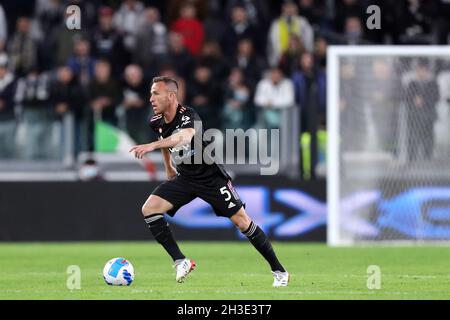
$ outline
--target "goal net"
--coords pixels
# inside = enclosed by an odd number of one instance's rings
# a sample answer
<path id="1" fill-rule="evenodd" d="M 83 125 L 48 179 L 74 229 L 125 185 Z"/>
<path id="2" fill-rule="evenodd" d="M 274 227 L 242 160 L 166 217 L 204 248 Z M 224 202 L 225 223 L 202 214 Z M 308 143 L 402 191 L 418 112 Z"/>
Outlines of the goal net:
<path id="1" fill-rule="evenodd" d="M 435 46 L 332 46 L 328 49 L 327 72 L 328 174 L 328 231 L 328 244 L 333 245 L 344 245 L 398 242 L 407 243 L 429 243 L 434 242 L 450 244 L 450 48 Z"/>

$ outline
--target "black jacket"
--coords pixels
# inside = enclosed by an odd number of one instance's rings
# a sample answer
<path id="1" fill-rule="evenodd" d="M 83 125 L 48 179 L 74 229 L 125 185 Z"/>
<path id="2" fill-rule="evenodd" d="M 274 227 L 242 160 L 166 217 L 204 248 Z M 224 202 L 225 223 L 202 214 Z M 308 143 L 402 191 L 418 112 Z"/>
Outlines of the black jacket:
<path id="1" fill-rule="evenodd" d="M 0 79 L 0 100 L 4 104 L 4 108 L 0 108 L 0 121 L 11 120 L 15 118 L 14 111 L 14 95 L 16 82 L 14 77 L 11 73 L 7 73 L 3 79 Z"/>

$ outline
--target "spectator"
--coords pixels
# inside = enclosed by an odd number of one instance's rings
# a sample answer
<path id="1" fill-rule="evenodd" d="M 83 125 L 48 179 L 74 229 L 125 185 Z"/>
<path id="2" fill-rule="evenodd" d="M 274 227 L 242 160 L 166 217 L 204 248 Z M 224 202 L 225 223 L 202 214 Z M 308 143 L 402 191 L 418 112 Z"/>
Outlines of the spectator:
<path id="1" fill-rule="evenodd" d="M 328 44 L 326 39 L 323 37 L 317 37 L 315 42 L 314 59 L 317 68 L 319 68 L 324 71 L 325 71 L 326 67 L 327 49 Z"/>
<path id="2" fill-rule="evenodd" d="M 302 170 L 304 178 L 311 178 L 315 179 L 316 175 L 315 171 L 310 168 L 315 168 L 318 163 L 319 145 L 318 137 L 320 128 L 325 126 L 326 116 L 326 79 L 324 70 L 315 68 L 314 58 L 312 53 L 306 52 L 299 57 L 299 67 L 292 77 L 294 83 L 296 103 L 300 108 L 300 123 L 302 154 L 301 163 L 302 161 Z"/>
<path id="3" fill-rule="evenodd" d="M 429 159 L 433 156 L 434 142 L 434 124 L 437 118 L 436 105 L 439 99 L 439 90 L 436 81 L 430 71 L 427 61 L 419 61 L 416 70 L 416 79 L 412 80 L 406 88 L 406 100 L 408 108 L 407 119 L 408 135 L 408 160 L 413 161 L 418 159 L 421 152 L 424 159 Z"/>
<path id="4" fill-rule="evenodd" d="M 251 91 L 245 83 L 244 75 L 239 68 L 233 68 L 230 73 L 225 89 L 225 96 L 224 100 L 225 102 L 221 119 L 222 129 L 236 129 L 240 128 L 245 130 L 251 125 L 251 121 L 253 118 L 249 113 L 251 98 Z"/>
<path id="5" fill-rule="evenodd" d="M 115 27 L 123 37 L 124 46 L 129 52 L 133 52 L 136 47 L 137 41 L 136 37 L 138 32 L 140 22 L 142 18 L 144 11 L 144 5 L 140 1 L 134 0 L 123 0 L 122 4 L 115 14 L 113 18 L 113 23 Z"/>
<path id="6" fill-rule="evenodd" d="M 59 27 L 54 30 L 53 33 L 48 35 L 49 39 L 49 49 L 51 56 L 52 62 L 53 62 L 52 66 L 56 66 L 66 64 L 70 57 L 74 56 L 74 51 L 75 43 L 81 39 L 88 39 L 88 35 L 85 29 L 78 30 L 76 29 L 72 30 L 68 29 L 64 22 Z"/>
<path id="7" fill-rule="evenodd" d="M 224 15 L 222 1 L 220 0 L 210 0 L 207 2 L 208 6 L 208 14 L 207 19 L 203 20 L 203 24 L 205 32 L 205 40 L 213 40 L 218 41 L 223 46 L 225 36 L 229 25 Z M 226 48 L 222 47 L 223 51 Z"/>
<path id="8" fill-rule="evenodd" d="M 116 126 L 117 121 L 115 108 L 121 100 L 121 91 L 118 84 L 111 76 L 111 67 L 108 61 L 104 60 L 98 60 L 95 64 L 95 70 L 94 77 L 89 86 L 89 91 L 90 107 L 96 118 L 100 118 L 105 121 Z"/>
<path id="9" fill-rule="evenodd" d="M 237 53 L 233 60 L 233 66 L 238 68 L 242 70 L 247 83 L 252 92 L 255 90 L 257 82 L 260 80 L 262 72 L 261 71 L 265 69 L 266 65 L 263 59 L 255 54 L 253 48 L 253 44 L 251 39 L 243 39 L 239 41 L 237 49 Z"/>
<path id="10" fill-rule="evenodd" d="M 48 35 L 52 34 L 61 24 L 63 22 L 64 14 L 65 7 L 61 0 L 57 0 L 47 1 L 37 1 L 36 5 L 35 18 L 36 16 L 39 31 L 44 37 L 44 41 L 46 40 Z"/>
<path id="11" fill-rule="evenodd" d="M 93 52 L 96 58 L 108 60 L 112 66 L 113 75 L 117 76 L 121 75 L 125 67 L 130 62 L 130 55 L 126 50 L 123 44 L 123 39 L 122 37 L 113 26 L 113 10 L 108 7 L 103 7 L 98 10 L 99 15 L 98 18 L 98 25 L 93 35 Z"/>
<path id="12" fill-rule="evenodd" d="M 292 79 L 295 91 L 295 102 L 300 108 L 301 112 L 300 119 L 302 131 L 313 131 L 321 123 L 322 125 L 325 121 L 326 107 L 326 77 L 325 70 L 315 69 L 313 54 L 305 52 L 299 58 L 300 61 L 298 70 L 293 74 Z"/>
<path id="13" fill-rule="evenodd" d="M 81 118 L 83 105 L 84 105 L 83 92 L 72 71 L 68 66 L 62 66 L 57 69 L 55 82 L 51 85 L 51 98 L 55 108 L 56 115 L 60 117 L 64 116 L 66 113 L 71 112 L 75 114 L 77 118 Z"/>
<path id="14" fill-rule="evenodd" d="M 298 62 L 299 58 L 305 51 L 302 43 L 299 37 L 293 34 L 289 37 L 289 46 L 286 52 L 281 56 L 279 65 L 285 75 L 290 77 L 294 71 L 298 68 Z"/>
<path id="15" fill-rule="evenodd" d="M 204 123 L 205 129 L 210 128 L 220 128 L 219 120 L 220 108 L 222 105 L 222 94 L 219 87 L 214 80 L 212 81 L 212 70 L 206 66 L 198 65 L 195 70 L 194 75 L 194 79 L 188 83 L 187 96 L 188 104 L 194 108 Z"/>
<path id="16" fill-rule="evenodd" d="M 177 33 L 171 32 L 169 35 L 169 51 L 167 55 L 164 60 L 165 64 L 168 65 L 173 66 L 179 75 L 185 79 L 190 79 L 192 71 L 194 67 L 195 61 L 193 57 L 189 51 L 185 47 L 181 35 Z"/>
<path id="17" fill-rule="evenodd" d="M 160 18 L 159 11 L 153 7 L 148 7 L 144 12 L 144 20 L 138 31 L 137 38 L 137 44 L 136 49 L 134 52 L 134 60 L 144 68 L 150 68 L 155 69 L 157 65 L 165 55 L 167 52 L 167 30 L 164 24 L 160 22 Z"/>
<path id="18" fill-rule="evenodd" d="M 245 10 L 247 14 L 249 20 L 253 27 L 259 30 L 262 34 L 266 34 L 270 23 L 271 13 L 269 5 L 267 1 L 253 0 L 227 0 L 226 3 L 226 16 L 231 16 L 232 9 L 236 6 L 242 6 Z"/>
<path id="19" fill-rule="evenodd" d="M 272 67 L 268 73 L 268 76 L 259 81 L 254 98 L 254 103 L 260 110 L 258 116 L 258 127 L 270 129 L 275 128 L 280 128 L 281 124 L 281 110 L 288 108 L 293 107 L 295 103 L 294 96 L 295 98 L 294 88 L 291 80 L 284 77 L 282 70 L 277 67 Z"/>
<path id="20" fill-rule="evenodd" d="M 202 23 L 198 19 L 196 15 L 196 11 L 195 6 L 187 2 L 180 9 L 180 16 L 171 26 L 171 31 L 181 34 L 185 47 L 189 50 L 191 54 L 195 56 L 199 55 L 204 39 L 204 29 Z"/>
<path id="21" fill-rule="evenodd" d="M 196 13 L 197 18 L 201 21 L 203 21 L 207 18 L 208 12 L 208 5 L 211 0 L 169 0 L 168 8 L 167 25 L 171 26 L 173 22 L 180 18 L 181 12 L 182 7 L 187 4 L 194 6 Z"/>
<path id="22" fill-rule="evenodd" d="M 71 69 L 75 76 L 79 79 L 80 83 L 83 87 L 87 87 L 94 75 L 94 71 L 95 61 L 91 54 L 91 45 L 87 39 L 77 39 L 74 45 L 74 54 L 67 62 L 67 64 Z"/>
<path id="23" fill-rule="evenodd" d="M 356 16 L 349 16 L 345 21 L 345 30 L 344 34 L 345 38 L 345 44 L 352 45 L 362 44 L 366 41 L 362 38 L 364 37 L 362 24 L 360 18 Z"/>
<path id="24" fill-rule="evenodd" d="M 5 30 L 8 34 L 7 38 L 10 39 L 14 32 L 17 25 L 18 18 L 25 16 L 26 17 L 30 17 L 33 15 L 35 6 L 35 1 L 23 0 L 16 0 L 14 1 L 0 1 L 4 11 L 6 15 L 7 25 Z"/>
<path id="25" fill-rule="evenodd" d="M 231 13 L 231 21 L 225 35 L 223 46 L 227 55 L 231 56 L 235 55 L 238 41 L 244 38 L 254 39 L 255 42 L 259 36 L 256 29 L 250 23 L 248 19 L 247 13 L 243 7 L 238 5 L 233 7 Z M 256 43 L 256 47 L 259 48 L 261 44 Z"/>
<path id="26" fill-rule="evenodd" d="M 362 3 L 358 0 L 340 0 L 336 1 L 336 5 L 334 23 L 334 30 L 339 34 L 345 33 L 346 22 L 349 17 L 355 17 L 362 21 L 366 16 L 364 8 Z"/>
<path id="27" fill-rule="evenodd" d="M 85 97 L 84 92 L 81 86 L 72 71 L 68 66 L 62 66 L 57 69 L 56 79 L 51 87 L 51 99 L 54 106 L 57 118 L 60 119 L 69 112 L 74 115 L 75 125 L 75 156 L 82 149 L 82 143 L 81 139 L 84 113 L 83 112 L 85 101 Z"/>
<path id="28" fill-rule="evenodd" d="M 111 76 L 111 66 L 107 60 L 97 60 L 95 64 L 95 70 L 94 77 L 90 83 L 87 90 L 88 108 L 86 111 L 87 136 L 86 145 L 87 151 L 93 151 L 95 147 L 94 140 L 94 126 L 96 121 L 102 120 L 114 126 L 117 124 L 116 111 L 116 106 L 121 102 L 121 89 L 118 84 Z"/>
<path id="29" fill-rule="evenodd" d="M 19 78 L 16 89 L 15 96 L 15 102 L 21 106 L 23 111 L 23 119 L 26 130 L 26 137 L 24 149 L 24 156 L 26 160 L 48 159 L 52 157 L 51 143 L 52 131 L 52 126 L 55 115 L 53 106 L 50 99 L 50 79 L 49 74 L 45 72 L 41 72 L 37 66 L 30 67 L 30 71 L 26 76 Z"/>
<path id="30" fill-rule="evenodd" d="M 36 39 L 39 39 L 40 45 L 40 51 L 41 67 L 44 69 L 51 69 L 56 63 L 56 57 L 54 53 L 54 40 L 53 36 L 58 30 L 63 23 L 65 12 L 64 13 L 65 7 L 61 0 L 45 1 L 45 0 L 36 1 L 36 5 L 34 17 L 35 17 L 34 22 L 31 26 L 32 31 L 37 35 Z"/>
<path id="31" fill-rule="evenodd" d="M 212 76 L 217 82 L 222 83 L 224 79 L 228 76 L 229 70 L 229 65 L 227 60 L 223 56 L 221 49 L 217 41 L 210 40 L 205 42 L 202 48 L 201 54 L 198 58 L 198 63 L 209 67 L 212 72 Z"/>
<path id="32" fill-rule="evenodd" d="M 39 64 L 39 45 L 37 40 L 33 38 L 31 34 L 30 23 L 31 23 L 30 18 L 22 16 L 18 18 L 15 32 L 9 44 L 9 54 L 11 62 L 11 66 L 16 74 L 20 77 L 26 75 L 33 68 Z"/>
<path id="33" fill-rule="evenodd" d="M 291 34 L 295 34 L 301 39 L 302 45 L 306 51 L 312 52 L 314 43 L 313 40 L 313 31 L 308 21 L 303 17 L 298 15 L 298 9 L 295 3 L 291 0 L 283 1 L 282 9 L 282 13 L 279 18 L 272 22 L 269 33 L 268 44 L 268 54 L 269 64 L 272 66 L 276 66 L 279 62 L 282 55 L 288 50 L 289 44 L 289 38 Z"/>
<path id="34" fill-rule="evenodd" d="M 8 70 L 8 59 L 6 53 L 1 53 L 0 56 L 0 159 L 12 158 L 14 155 L 15 142 L 16 124 L 14 109 L 14 101 L 15 79 L 14 75 Z"/>
<path id="35" fill-rule="evenodd" d="M 149 114 L 148 91 L 149 90 L 148 85 L 144 82 L 142 69 L 138 65 L 132 64 L 127 66 L 124 72 L 124 85 L 122 91 L 122 98 L 121 106 L 125 109 L 126 125 L 127 132 L 136 143 L 141 144 L 149 142 L 150 137 L 148 128 L 144 120 L 148 118 Z"/>

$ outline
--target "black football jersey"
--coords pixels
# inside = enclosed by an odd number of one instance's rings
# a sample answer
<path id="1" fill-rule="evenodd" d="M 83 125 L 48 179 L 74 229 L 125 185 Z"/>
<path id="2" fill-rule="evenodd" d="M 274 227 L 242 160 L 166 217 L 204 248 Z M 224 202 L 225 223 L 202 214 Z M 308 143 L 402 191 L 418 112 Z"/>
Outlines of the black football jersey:
<path id="1" fill-rule="evenodd" d="M 191 142 L 177 147 L 169 148 L 169 152 L 179 174 L 185 177 L 192 178 L 198 180 L 206 180 L 218 174 L 223 175 L 226 179 L 231 179 L 225 170 L 223 166 L 212 161 L 205 162 L 203 155 L 203 150 L 209 143 L 203 140 L 203 125 L 202 132 L 196 132 Z M 201 123 L 201 119 L 194 109 L 186 106 L 178 105 L 177 111 L 175 117 L 170 123 L 166 123 L 162 114 L 156 115 L 150 118 L 149 122 L 151 127 L 160 139 L 166 138 L 179 131 L 186 128 L 190 128 L 199 129 L 194 127 L 194 123 L 197 127 Z"/>

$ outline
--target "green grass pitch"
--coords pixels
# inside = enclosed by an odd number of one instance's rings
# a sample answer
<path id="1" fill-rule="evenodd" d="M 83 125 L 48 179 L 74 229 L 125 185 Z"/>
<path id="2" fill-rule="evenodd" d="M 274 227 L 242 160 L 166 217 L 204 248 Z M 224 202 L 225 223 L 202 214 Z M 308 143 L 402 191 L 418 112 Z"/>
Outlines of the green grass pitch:
<path id="1" fill-rule="evenodd" d="M 289 288 L 271 288 L 272 278 L 267 264 L 248 242 L 179 242 L 185 254 L 197 261 L 198 267 L 183 284 L 176 283 L 171 260 L 156 242 L 144 242 L 97 242 L 75 243 L 0 243 L 0 258 L 2 262 L 2 275 L 0 279 L 0 300 L 7 299 L 165 299 L 189 300 L 202 299 L 260 299 L 264 300 L 291 299 L 450 299 L 450 247 L 378 247 L 330 248 L 323 244 L 285 243 L 277 242 L 273 244 L 280 259 L 292 275 Z M 131 261 L 135 269 L 135 280 L 130 287 L 113 287 L 105 284 L 102 277 L 102 269 L 107 260 L 115 257 L 124 257 Z M 79 265 L 81 272 L 81 288 L 77 290 L 68 290 L 66 284 L 69 276 L 66 272 L 69 265 Z M 367 270 L 369 265 L 378 265 L 381 271 L 381 289 L 367 289 L 368 275 Z"/>

